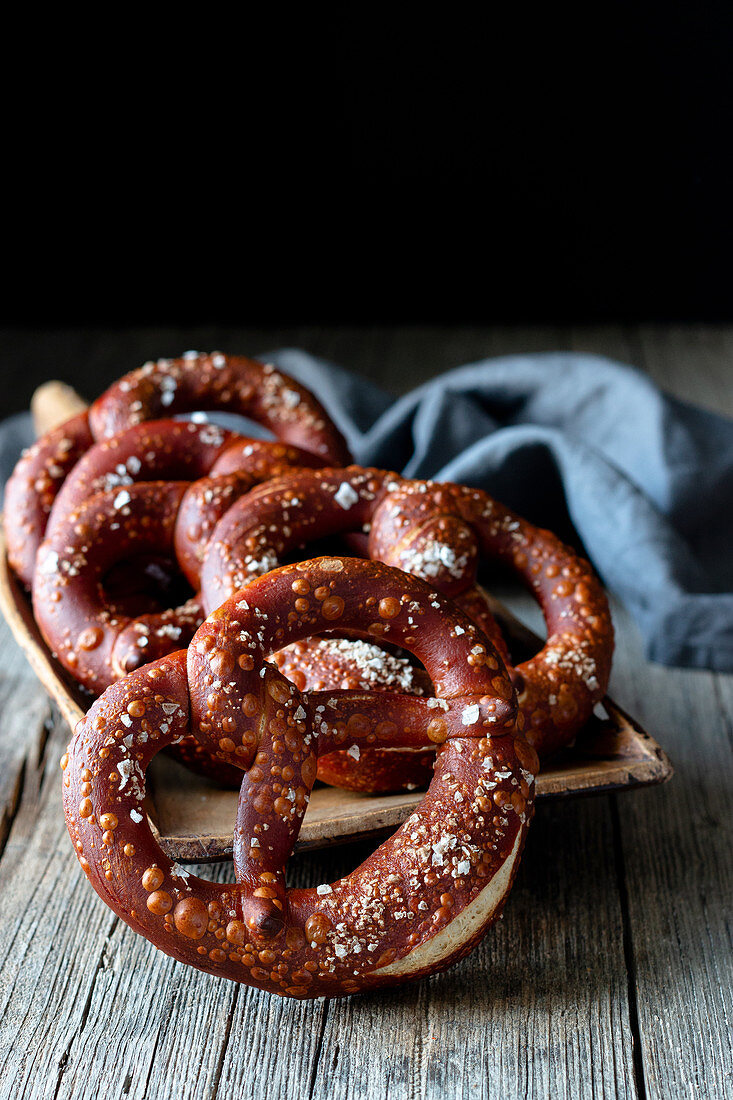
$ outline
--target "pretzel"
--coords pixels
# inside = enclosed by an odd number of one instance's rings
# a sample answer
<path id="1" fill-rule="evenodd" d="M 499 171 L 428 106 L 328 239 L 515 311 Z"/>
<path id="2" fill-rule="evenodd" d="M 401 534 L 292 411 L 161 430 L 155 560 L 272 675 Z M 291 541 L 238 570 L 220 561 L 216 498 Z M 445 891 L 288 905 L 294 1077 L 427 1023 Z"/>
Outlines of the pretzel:
<path id="1" fill-rule="evenodd" d="M 538 598 L 548 629 L 548 641 L 536 656 L 513 670 L 529 741 L 544 759 L 571 742 L 604 694 L 610 673 L 613 633 L 606 597 L 589 564 L 550 532 L 535 527 L 480 490 L 422 481 L 406 481 L 389 472 L 351 467 L 345 470 L 295 471 L 290 476 L 268 482 L 242 498 L 229 509 L 217 525 L 206 550 L 201 576 L 201 599 L 208 612 L 250 579 L 252 575 L 276 567 L 282 556 L 307 542 L 316 531 L 319 536 L 370 526 L 369 556 L 421 576 L 445 594 L 458 595 L 474 586 L 479 560 L 487 557 L 510 566 Z M 384 623 L 381 634 L 389 642 L 389 625 Z"/>
<path id="2" fill-rule="evenodd" d="M 81 864 L 98 894 L 125 922 L 171 956 L 199 969 L 277 994 L 297 998 L 345 995 L 434 973 L 467 954 L 501 911 L 513 879 L 533 808 L 535 755 L 520 735 L 511 682 L 495 650 L 461 611 L 420 581 L 379 563 L 333 557 L 287 566 L 254 581 L 215 611 L 198 630 L 189 648 L 158 660 L 110 687 L 79 724 L 62 763 L 66 822 Z M 438 747 L 434 777 L 425 798 L 405 825 L 347 878 L 306 890 L 286 889 L 284 872 L 306 808 L 319 756 L 338 744 L 409 747 L 422 737 L 417 711 L 422 711 Z M 154 839 L 142 809 L 146 769 L 156 752 L 191 732 L 215 756 L 243 771 L 235 834 L 235 884 L 207 883 L 169 861 Z M 345 692 L 305 696 L 265 660 L 269 653 L 335 622 L 369 637 L 382 637 L 373 627 L 389 621 L 392 639 L 422 659 L 437 691 L 435 700 Z M 485 659 L 471 662 L 478 643 Z M 350 714 L 345 730 L 338 718 Z"/>
<path id="3" fill-rule="evenodd" d="M 351 691 L 394 692 L 426 698 L 434 694 L 428 673 L 415 667 L 403 656 L 394 655 L 378 645 L 362 640 L 317 636 L 292 643 L 274 654 L 271 661 L 302 692 L 347 690 Z M 325 754 L 318 759 L 317 779 L 332 786 L 365 792 L 411 790 L 428 783 L 433 771 L 434 755 L 432 750 L 383 749 L 366 747 L 357 752 L 347 749 Z M 230 777 L 208 771 L 212 778 L 226 782 Z"/>
<path id="4" fill-rule="evenodd" d="M 341 465 L 350 460 L 343 438 L 317 399 L 303 386 L 274 367 L 245 357 L 191 352 L 178 359 L 164 359 L 148 363 L 111 386 L 90 408 L 89 415 L 93 436 L 98 440 L 112 436 L 135 424 L 176 414 L 200 410 L 224 410 L 245 416 L 269 428 L 278 439 L 313 453 L 324 463 Z"/>
<path id="5" fill-rule="evenodd" d="M 177 608 L 137 616 L 128 614 L 124 606 L 111 606 L 102 582 L 111 569 L 128 566 L 130 561 L 152 554 L 170 558 L 177 554 L 195 588 L 198 582 L 199 557 L 211 531 L 231 503 L 255 484 L 258 475 L 242 471 L 194 481 L 157 481 L 122 484 L 87 497 L 86 489 L 102 485 L 107 474 L 99 474 L 101 460 L 133 453 L 140 440 L 153 444 L 144 424 L 113 439 L 108 453 L 105 443 L 91 449 L 72 475 L 69 497 L 83 499 L 71 513 L 54 508 L 46 538 L 39 549 L 32 587 L 34 615 L 47 643 L 62 664 L 87 690 L 98 695 L 117 678 L 188 643 L 204 616 L 197 596 Z M 171 437 L 180 444 L 189 436 L 200 439 L 198 427 L 178 423 Z M 214 460 L 230 436 L 215 429 L 223 438 L 210 439 Z M 196 464 L 205 461 L 205 453 L 198 451 L 184 472 L 196 472 Z M 150 451 L 150 463 L 157 461 L 160 473 L 167 456 L 155 459 Z"/>
<path id="6" fill-rule="evenodd" d="M 429 580 L 442 592 L 453 592 L 465 586 L 465 576 L 474 577 L 477 560 L 486 556 L 511 568 L 533 593 L 542 610 L 547 628 L 547 642 L 536 655 L 516 667 L 515 683 L 528 741 L 544 759 L 571 743 L 607 690 L 613 647 L 613 630 L 607 598 L 590 565 L 550 532 L 536 527 L 481 491 L 451 484 L 404 482 L 381 501 L 372 520 L 369 555 Z"/>
<path id="7" fill-rule="evenodd" d="M 47 644 L 64 667 L 87 689 L 98 696 L 114 679 L 187 643 L 204 618 L 198 598 L 191 599 L 178 608 L 134 618 L 110 606 L 103 587 L 104 576 L 114 567 L 134 557 L 155 554 L 172 557 L 176 522 L 181 502 L 189 488 L 189 482 L 160 482 L 142 483 L 96 495 L 84 501 L 76 510 L 55 520 L 54 529 L 39 549 L 32 587 L 33 613 Z"/>
<path id="8" fill-rule="evenodd" d="M 270 429 L 279 441 L 295 446 L 292 456 L 299 452 L 298 464 L 317 465 L 350 461 L 344 440 L 316 398 L 301 385 L 272 366 L 241 357 L 191 353 L 181 359 L 149 363 L 113 384 L 92 406 L 43 437 L 23 455 L 6 486 L 5 524 L 9 562 L 25 586 L 31 588 L 36 557 L 54 501 L 67 475 L 93 443 L 114 436 L 125 429 L 151 419 L 195 410 L 224 409 L 242 414 Z M 230 473 L 252 467 L 242 462 L 243 452 L 230 448 L 228 458 L 216 473 Z M 120 478 L 133 477 L 137 459 L 143 463 L 146 451 L 130 451 L 120 463 L 125 469 Z M 81 476 L 65 496 L 64 511 L 82 502 Z M 113 475 L 117 471 L 101 469 L 98 474 L 86 467 L 91 492 L 95 476 Z M 241 448 L 263 449 L 261 442 L 242 441 Z M 181 451 L 174 451 L 176 463 L 184 461 Z M 197 458 L 192 452 L 189 459 L 194 466 Z M 265 442 L 264 450 L 274 446 Z"/>

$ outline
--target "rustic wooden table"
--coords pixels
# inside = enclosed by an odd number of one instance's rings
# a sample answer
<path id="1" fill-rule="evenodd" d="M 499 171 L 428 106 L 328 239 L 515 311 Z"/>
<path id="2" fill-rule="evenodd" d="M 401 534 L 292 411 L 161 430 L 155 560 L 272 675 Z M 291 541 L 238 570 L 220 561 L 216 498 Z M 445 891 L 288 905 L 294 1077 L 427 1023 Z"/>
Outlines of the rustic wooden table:
<path id="1" fill-rule="evenodd" d="M 661 668 L 644 662 L 636 629 L 617 605 L 618 646 L 612 685 L 614 696 L 654 734 L 671 756 L 677 773 L 667 787 L 541 805 L 505 917 L 470 958 L 444 975 L 396 991 L 328 1002 L 294 1003 L 187 970 L 132 933 L 93 893 L 76 863 L 61 815 L 58 761 L 68 736 L 5 628 L 0 624 L 0 945 L 0 1097 L 329 1097 L 617 1097 L 733 1097 L 731 903 L 733 899 L 732 788 L 733 677 Z M 289 343 L 322 354 L 402 391 L 448 366 L 503 352 L 572 348 L 606 353 L 642 367 L 671 392 L 733 415 L 733 329 L 643 327 L 630 329 L 438 330 L 164 330 L 140 332 L 6 333 L 0 339 L 3 387 L 25 394 L 48 375 L 64 376 L 91 395 L 119 373 L 151 356 L 194 347 L 257 351 Z M 351 847 L 296 859 L 294 873 L 300 884 L 327 881 L 346 871 L 363 854 Z"/>

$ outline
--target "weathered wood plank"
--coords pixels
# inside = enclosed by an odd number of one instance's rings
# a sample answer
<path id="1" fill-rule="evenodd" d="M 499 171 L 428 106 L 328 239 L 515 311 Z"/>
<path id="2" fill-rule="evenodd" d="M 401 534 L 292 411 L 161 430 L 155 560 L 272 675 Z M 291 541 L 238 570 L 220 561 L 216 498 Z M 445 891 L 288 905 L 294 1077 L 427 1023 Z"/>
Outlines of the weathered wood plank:
<path id="1" fill-rule="evenodd" d="M 524 1079 L 543 1093 L 577 1096 L 592 1062 L 594 1086 L 599 1095 L 634 1095 L 630 1080 L 620 913 L 616 896 L 610 819 L 603 799 L 572 807 L 558 806 L 541 815 L 506 918 L 478 952 L 453 973 L 383 996 L 304 1005 L 281 1001 L 194 973 L 166 958 L 116 920 L 90 890 L 71 850 L 61 816 L 57 761 L 68 734 L 57 727 L 36 785 L 29 781 L 0 869 L 0 925 L 14 930 L 0 969 L 1 1050 L 6 1051 L 0 1096 L 77 1096 L 91 1084 L 111 1096 L 212 1095 L 228 1096 L 239 1086 L 254 1096 L 291 1093 L 307 1095 L 313 1079 L 315 1095 L 333 1094 L 335 1072 L 343 1095 L 364 1095 L 358 1089 L 368 1080 L 374 1096 L 389 1082 L 432 1095 L 485 1095 L 496 1083 L 510 1096 Z M 296 861 L 296 880 L 313 883 L 343 873 L 362 854 L 349 850 Z M 277 1035 L 288 1034 L 291 1058 L 282 1059 Z M 598 960 L 598 938 L 607 942 Z"/>
<path id="2" fill-rule="evenodd" d="M 493 328 L 432 326 L 327 328 L 322 326 L 242 327 L 213 325 L 202 326 L 158 326 L 140 329 L 73 330 L 0 330 L 0 352 L 12 396 L 8 411 L 27 409 L 33 390 L 51 376 L 70 383 L 86 398 L 94 397 L 122 373 L 160 355 L 177 355 L 190 348 L 256 355 L 282 347 L 299 347 L 364 375 L 392 393 L 402 393 L 444 370 L 491 355 L 550 350 L 568 346 L 570 330 L 552 326 Z"/>
<path id="3" fill-rule="evenodd" d="M 702 325 L 645 325 L 640 328 L 639 335 L 644 367 L 656 382 L 680 398 L 700 405 L 718 413 L 733 415 L 733 330 L 731 326 L 721 327 Z"/>
<path id="4" fill-rule="evenodd" d="M 9 630 L 0 616 L 0 732 L 0 854 L 3 849 L 9 829 L 18 805 L 27 761 L 37 763 L 42 752 L 47 733 L 45 724 L 50 711 L 49 703 L 21 652 L 12 640 Z"/>
<path id="5" fill-rule="evenodd" d="M 638 632 L 624 611 L 615 611 L 619 637 L 611 686 L 669 752 L 677 773 L 667 789 L 635 793 L 617 800 L 622 844 L 622 885 L 628 910 L 629 958 L 633 1015 L 637 1016 L 643 1083 L 648 1097 L 733 1095 L 732 1009 L 733 963 L 730 934 L 730 901 L 733 896 L 733 849 L 731 827 L 733 677 L 683 670 L 670 670 L 644 662 Z M 733 413 L 731 329 L 650 325 L 624 332 L 614 328 L 575 332 L 573 346 L 622 358 L 644 368 L 657 383 L 675 395 L 725 413 Z"/>
<path id="6" fill-rule="evenodd" d="M 613 680 L 622 685 L 627 704 L 662 738 L 677 771 L 668 788 L 630 794 L 618 800 L 633 952 L 634 973 L 647 1096 L 663 1098 L 692 1095 L 718 1097 L 733 1096 L 733 1001 L 733 954 L 731 950 L 730 909 L 733 896 L 733 858 L 731 796 L 733 785 L 733 755 L 730 737 L 733 691 L 733 678 L 697 671 L 666 669 L 643 662 L 640 645 L 630 624 L 623 624 L 624 645 L 619 649 Z"/>

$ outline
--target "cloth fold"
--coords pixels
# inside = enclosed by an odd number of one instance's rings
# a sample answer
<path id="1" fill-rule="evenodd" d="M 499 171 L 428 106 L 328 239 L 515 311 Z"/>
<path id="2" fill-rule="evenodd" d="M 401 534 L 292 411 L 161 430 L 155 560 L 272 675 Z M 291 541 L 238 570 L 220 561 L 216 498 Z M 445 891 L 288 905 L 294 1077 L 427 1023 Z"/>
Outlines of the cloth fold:
<path id="1" fill-rule="evenodd" d="M 315 392 L 347 438 L 357 463 L 391 468 L 408 476 L 460 482 L 485 489 L 531 520 L 581 544 L 605 583 L 631 610 L 644 636 L 648 658 L 664 664 L 733 672 L 733 422 L 665 395 L 640 371 L 602 357 L 573 353 L 547 353 L 490 359 L 451 370 L 396 400 L 366 380 L 295 348 L 272 352 L 266 357 Z M 7 478 L 20 446 L 32 439 L 29 416 L 7 420 L 0 430 L 0 476 Z"/>

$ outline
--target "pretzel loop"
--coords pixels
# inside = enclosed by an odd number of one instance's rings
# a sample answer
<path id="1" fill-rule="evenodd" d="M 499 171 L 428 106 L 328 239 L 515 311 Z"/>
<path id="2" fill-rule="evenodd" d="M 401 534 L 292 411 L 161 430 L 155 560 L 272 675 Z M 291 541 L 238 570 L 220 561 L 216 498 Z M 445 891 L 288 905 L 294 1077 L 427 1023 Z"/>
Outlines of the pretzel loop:
<path id="1" fill-rule="evenodd" d="M 325 463 L 343 464 L 349 460 L 348 450 L 342 437 L 319 402 L 306 388 L 274 367 L 242 356 L 230 356 L 216 352 L 209 355 L 192 352 L 179 359 L 164 359 L 148 363 L 111 386 L 91 407 L 88 415 L 95 439 L 108 438 L 133 425 L 171 415 L 199 410 L 219 409 L 241 414 L 266 426 L 280 439 L 309 451 Z"/>

